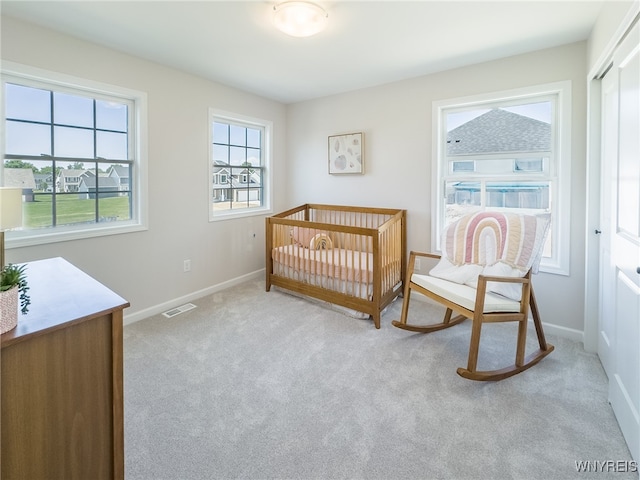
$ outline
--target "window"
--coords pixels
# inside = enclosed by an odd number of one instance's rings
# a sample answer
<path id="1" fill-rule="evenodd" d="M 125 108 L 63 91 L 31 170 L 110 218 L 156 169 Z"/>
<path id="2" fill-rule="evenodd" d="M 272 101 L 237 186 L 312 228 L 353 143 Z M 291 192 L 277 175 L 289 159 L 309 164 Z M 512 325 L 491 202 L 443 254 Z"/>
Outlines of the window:
<path id="1" fill-rule="evenodd" d="M 210 110 L 210 130 L 211 134 L 210 149 L 210 220 L 218 220 L 226 218 L 266 213 L 269 209 L 268 192 L 268 149 L 271 123 L 264 121 Z"/>
<path id="2" fill-rule="evenodd" d="M 568 264 L 570 164 L 570 82 L 555 84 L 479 97 L 445 101 L 433 103 L 437 137 L 434 142 L 437 161 L 434 188 L 437 198 L 437 211 L 433 218 L 433 243 L 438 248 L 442 228 L 466 213 L 482 210 L 496 210 L 535 214 L 551 213 L 552 225 L 541 263 L 541 270 L 568 275 Z"/>
<path id="3" fill-rule="evenodd" d="M 141 177 L 144 173 L 142 128 L 146 102 L 144 94 L 38 70 L 9 66 L 2 78 L 4 109 L 2 184 L 8 187 L 23 187 L 23 227 L 10 233 L 9 239 L 14 246 L 37 244 L 68 239 L 127 232 L 145 228 L 142 204 Z"/>

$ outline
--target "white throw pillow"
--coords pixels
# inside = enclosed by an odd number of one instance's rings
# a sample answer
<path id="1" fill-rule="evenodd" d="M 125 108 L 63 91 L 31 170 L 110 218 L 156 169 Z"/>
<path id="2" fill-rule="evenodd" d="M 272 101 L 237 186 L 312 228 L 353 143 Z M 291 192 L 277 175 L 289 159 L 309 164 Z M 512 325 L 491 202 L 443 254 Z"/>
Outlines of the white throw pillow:
<path id="1" fill-rule="evenodd" d="M 482 273 L 483 269 L 482 265 L 472 264 L 466 264 L 457 266 L 450 262 L 447 258 L 443 256 L 433 269 L 429 273 L 429 275 L 456 283 L 461 284 L 468 284 L 473 281 L 477 281 L 478 275 Z"/>
<path id="2" fill-rule="evenodd" d="M 487 286 L 487 290 L 517 301 L 520 301 L 522 294 L 522 283 L 493 282 L 488 282 Z M 494 264 L 486 266 L 483 270 L 482 274 L 487 276 L 520 277 L 520 278 L 525 276 L 527 272 L 514 268 L 507 264 L 502 262 L 498 262 Z M 477 285 L 477 278 L 476 280 L 476 287 Z"/>

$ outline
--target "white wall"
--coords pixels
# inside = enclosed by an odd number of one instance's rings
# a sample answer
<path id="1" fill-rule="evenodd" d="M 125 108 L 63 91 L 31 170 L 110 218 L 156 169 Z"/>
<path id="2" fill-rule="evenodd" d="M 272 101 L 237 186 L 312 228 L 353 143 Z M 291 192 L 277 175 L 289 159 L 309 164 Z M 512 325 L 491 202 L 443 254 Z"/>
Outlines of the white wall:
<path id="1" fill-rule="evenodd" d="M 149 231 L 6 250 L 8 262 L 24 262 L 61 255 L 130 301 L 131 307 L 124 312 L 127 319 L 141 317 L 202 292 L 264 268 L 264 216 L 208 223 L 208 108 L 212 107 L 248 116 L 271 120 L 274 126 L 274 154 L 275 192 L 286 189 L 285 148 L 286 111 L 284 105 L 61 34 L 3 16 L 1 35 L 2 59 L 146 92 L 148 96 L 148 137 Z M 284 198 L 275 195 L 274 211 L 285 208 Z M 184 259 L 191 259 L 192 272 L 182 272 Z"/>
<path id="2" fill-rule="evenodd" d="M 630 23 L 624 19 L 630 15 L 634 15 L 638 12 L 640 3 L 638 0 L 617 0 L 604 2 L 602 9 L 592 30 L 588 43 L 587 51 L 588 55 L 588 69 L 589 73 L 593 68 L 598 68 L 606 60 L 606 56 L 611 54 L 616 42 L 620 40 L 620 36 Z"/>
<path id="3" fill-rule="evenodd" d="M 534 280 L 544 321 L 559 328 L 550 330 L 580 339 L 583 328 L 585 161 L 585 102 L 586 46 L 585 42 L 509 58 L 345 94 L 287 106 L 14 19 L 2 18 L 2 59 L 147 92 L 149 108 L 149 231 L 7 250 L 7 261 L 20 262 L 61 255 L 132 302 L 125 316 L 136 319 L 252 273 L 264 268 L 264 218 L 260 217 L 211 223 L 207 222 L 207 108 L 213 107 L 274 121 L 274 211 L 307 202 L 317 202 L 402 208 L 408 209 L 408 248 L 418 250 L 430 249 L 431 173 L 431 105 L 433 101 L 563 80 L 573 81 L 571 277 L 541 274 Z M 358 131 L 365 132 L 365 176 L 328 176 L 327 136 Z M 182 261 L 192 259 L 192 273 L 182 273 Z"/>
<path id="4" fill-rule="evenodd" d="M 432 101 L 567 80 L 572 80 L 572 122 L 571 243 L 570 276 L 539 274 L 534 281 L 543 321 L 550 325 L 548 331 L 581 340 L 583 331 L 585 194 L 586 41 L 566 46 L 503 59 L 377 87 L 296 104 L 288 106 L 288 122 L 287 142 L 289 173 L 286 189 L 288 206 L 311 202 L 403 208 L 408 210 L 408 249 L 430 251 L 432 132 Z M 365 176 L 329 176 L 327 164 L 327 139 L 329 135 L 361 131 L 365 134 Z"/>

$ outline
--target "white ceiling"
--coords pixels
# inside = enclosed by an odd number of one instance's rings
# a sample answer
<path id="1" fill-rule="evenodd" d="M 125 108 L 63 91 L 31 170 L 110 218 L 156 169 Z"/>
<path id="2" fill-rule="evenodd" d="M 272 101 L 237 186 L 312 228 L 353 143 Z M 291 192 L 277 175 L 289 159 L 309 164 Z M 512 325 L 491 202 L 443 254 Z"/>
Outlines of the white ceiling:
<path id="1" fill-rule="evenodd" d="M 271 24 L 272 8 L 278 1 L 33 1 L 1 0 L 0 5 L 2 15 L 13 16 L 128 53 L 170 66 L 285 103 L 291 103 L 390 82 L 587 39 L 604 0 L 542 0 L 462 1 L 455 0 L 391 1 L 316 1 L 330 14 L 327 30 L 313 37 L 300 38 L 289 37 L 276 30 Z"/>

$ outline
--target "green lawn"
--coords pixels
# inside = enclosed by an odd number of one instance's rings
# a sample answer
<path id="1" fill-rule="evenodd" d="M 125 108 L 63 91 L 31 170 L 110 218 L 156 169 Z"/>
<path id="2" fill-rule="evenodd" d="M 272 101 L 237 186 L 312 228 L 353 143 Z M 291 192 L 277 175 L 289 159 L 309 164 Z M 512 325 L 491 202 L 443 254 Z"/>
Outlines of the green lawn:
<path id="1" fill-rule="evenodd" d="M 68 195 L 57 194 L 56 199 L 56 226 L 90 222 L 95 222 L 96 216 L 96 199 L 79 199 L 78 194 Z M 49 227 L 53 225 L 52 194 L 36 194 L 34 202 L 24 202 L 24 212 L 23 227 L 28 228 L 36 228 Z M 101 220 L 129 220 L 129 196 L 101 198 L 98 203 L 98 213 Z"/>

